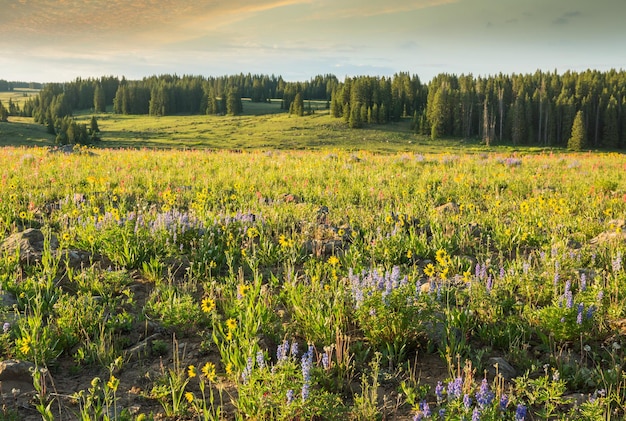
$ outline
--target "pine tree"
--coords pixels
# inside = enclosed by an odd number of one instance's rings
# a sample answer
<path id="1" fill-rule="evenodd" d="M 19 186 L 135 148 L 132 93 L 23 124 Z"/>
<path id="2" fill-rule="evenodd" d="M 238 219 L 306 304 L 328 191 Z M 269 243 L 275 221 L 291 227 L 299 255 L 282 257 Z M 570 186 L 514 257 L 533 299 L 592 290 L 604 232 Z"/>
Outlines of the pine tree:
<path id="1" fill-rule="evenodd" d="M 290 109 L 290 114 L 294 114 L 299 116 L 303 116 L 304 114 L 304 107 L 302 95 L 299 91 L 295 96 L 291 104 Z"/>
<path id="2" fill-rule="evenodd" d="M 95 116 L 92 116 L 90 123 L 90 133 L 99 133 L 100 131 L 97 121 Z"/>
<path id="3" fill-rule="evenodd" d="M 362 122 L 361 115 L 362 117 L 361 108 L 361 103 L 357 103 L 352 105 L 348 124 L 350 128 L 359 128 L 362 126 Z"/>
<path id="4" fill-rule="evenodd" d="M 586 138 L 586 129 L 584 123 L 584 116 L 582 111 L 578 111 L 575 118 L 573 123 L 571 132 L 571 136 L 568 141 L 568 149 L 578 151 L 582 150 L 585 147 L 587 139 Z"/>
<path id="5" fill-rule="evenodd" d="M 603 145 L 611 147 L 619 147 L 619 133 L 618 110 L 618 103 L 615 97 L 611 96 L 605 110 L 604 120 L 603 137 Z"/>
<path id="6" fill-rule="evenodd" d="M 100 84 L 97 84 L 94 91 L 94 96 L 93 100 L 94 104 L 94 109 L 96 113 L 106 112 L 106 98 L 104 90 L 101 86 Z"/>
<path id="7" fill-rule="evenodd" d="M 227 91 L 226 97 L 226 114 L 235 116 L 242 114 L 243 108 L 240 91 L 236 88 L 232 88 Z"/>
<path id="8" fill-rule="evenodd" d="M 56 130 L 53 119 L 49 117 L 46 121 L 46 132 L 52 135 L 57 135 Z"/>
<path id="9" fill-rule="evenodd" d="M 0 122 L 7 122 L 9 113 L 7 109 L 3 106 L 2 102 L 0 100 Z"/>

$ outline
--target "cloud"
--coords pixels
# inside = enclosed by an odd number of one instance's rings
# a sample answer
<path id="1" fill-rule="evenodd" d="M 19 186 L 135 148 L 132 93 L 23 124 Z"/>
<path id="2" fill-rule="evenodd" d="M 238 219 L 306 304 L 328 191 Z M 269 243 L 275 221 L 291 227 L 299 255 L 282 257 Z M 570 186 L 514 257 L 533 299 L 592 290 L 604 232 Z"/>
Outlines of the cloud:
<path id="1" fill-rule="evenodd" d="M 161 42 L 175 41 L 185 37 L 193 36 L 194 28 L 198 22 L 204 23 L 203 31 L 217 27 L 225 20 L 230 22 L 251 14 L 300 3 L 306 3 L 310 0 L 232 0 L 228 2 L 223 1 L 199 0 L 192 1 L 182 0 L 67 0 L 56 1 L 48 0 L 0 0 L 0 37 L 11 42 L 35 41 L 52 44 L 59 41 L 77 44 L 88 42 L 97 42 L 105 44 L 107 40 L 117 40 L 124 39 L 128 42 L 136 39 L 146 41 Z"/>
<path id="2" fill-rule="evenodd" d="M 560 25 L 564 25 L 570 23 L 571 18 L 573 18 L 581 16 L 581 12 L 577 11 L 573 11 L 571 12 L 567 12 L 563 14 L 559 17 L 552 21 L 553 24 Z"/>
<path id="3" fill-rule="evenodd" d="M 346 0 L 340 3 L 335 0 L 325 0 L 315 3 L 322 10 L 311 15 L 310 18 L 315 19 L 324 19 L 365 18 L 403 13 L 450 4 L 457 3 L 462 0 L 386 0 L 382 2 L 377 0 Z M 329 14 L 329 8 L 333 9 Z"/>

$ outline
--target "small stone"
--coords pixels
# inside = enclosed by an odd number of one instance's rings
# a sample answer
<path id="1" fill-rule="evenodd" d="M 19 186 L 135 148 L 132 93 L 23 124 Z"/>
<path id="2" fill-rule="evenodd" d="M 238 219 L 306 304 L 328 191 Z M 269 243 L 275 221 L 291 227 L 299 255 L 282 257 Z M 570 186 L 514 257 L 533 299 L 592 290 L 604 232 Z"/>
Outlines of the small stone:
<path id="1" fill-rule="evenodd" d="M 500 374 L 505 380 L 510 380 L 517 376 L 517 373 L 514 367 L 513 367 L 504 359 L 500 357 L 493 357 L 488 360 L 489 367 L 488 368 L 489 373 L 493 376 Z"/>
<path id="2" fill-rule="evenodd" d="M 448 213 L 455 214 L 459 213 L 460 209 L 459 205 L 453 202 L 449 202 L 449 203 L 444 204 L 435 208 L 435 211 L 438 213 L 444 214 Z"/>
<path id="3" fill-rule="evenodd" d="M 19 382 L 32 383 L 32 370 L 36 367 L 33 363 L 25 361 L 15 360 L 7 360 L 0 362 L 0 382 Z"/>

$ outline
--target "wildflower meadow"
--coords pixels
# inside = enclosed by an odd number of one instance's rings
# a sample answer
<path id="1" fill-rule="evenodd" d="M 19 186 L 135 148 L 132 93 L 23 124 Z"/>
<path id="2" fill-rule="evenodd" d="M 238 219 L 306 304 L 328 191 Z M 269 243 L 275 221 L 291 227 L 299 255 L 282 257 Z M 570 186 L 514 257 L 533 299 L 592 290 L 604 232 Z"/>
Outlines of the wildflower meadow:
<path id="1" fill-rule="evenodd" d="M 262 152 L 113 150 L 76 148 L 72 153 L 55 153 L 43 148 L 7 148 L 0 150 L 0 324 L 2 420 L 497 420 L 617 420 L 626 417 L 626 268 L 626 160 L 619 154 L 436 154 L 323 151 Z"/>

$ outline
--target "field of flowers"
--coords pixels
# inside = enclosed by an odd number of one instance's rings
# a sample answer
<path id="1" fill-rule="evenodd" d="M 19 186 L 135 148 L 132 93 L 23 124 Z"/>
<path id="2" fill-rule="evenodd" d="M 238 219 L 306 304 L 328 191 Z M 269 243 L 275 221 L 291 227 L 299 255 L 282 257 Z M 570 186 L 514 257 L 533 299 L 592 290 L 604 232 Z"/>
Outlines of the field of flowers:
<path id="1" fill-rule="evenodd" d="M 439 155 L 326 152 L 245 152 L 113 150 L 77 150 L 73 153 L 52 153 L 45 149 L 6 148 L 0 151 L 0 322 L 1 382 L 3 401 L 0 419 L 160 420 L 274 419 L 278 420 L 377 419 L 455 420 L 622 419 L 626 413 L 626 271 L 621 263 L 626 247 L 626 159 L 617 154 Z M 10 359 L 26 364 L 27 379 L 10 377 Z"/>

